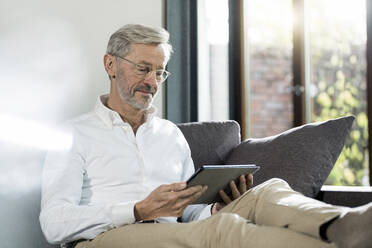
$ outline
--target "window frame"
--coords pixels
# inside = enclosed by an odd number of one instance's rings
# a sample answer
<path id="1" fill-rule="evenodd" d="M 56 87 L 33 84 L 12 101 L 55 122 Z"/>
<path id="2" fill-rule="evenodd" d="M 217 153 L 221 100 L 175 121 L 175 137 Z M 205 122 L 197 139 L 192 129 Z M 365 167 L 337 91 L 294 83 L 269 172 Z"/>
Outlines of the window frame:
<path id="1" fill-rule="evenodd" d="M 165 0 L 164 4 L 165 12 L 165 27 L 170 34 L 170 43 L 172 44 L 174 52 L 167 66 L 167 70 L 173 74 L 167 80 L 165 87 L 166 94 L 165 105 L 165 115 L 167 119 L 176 123 L 180 123 L 197 121 L 198 117 L 198 93 L 197 82 L 198 82 L 197 73 L 197 0 Z"/>
<path id="2" fill-rule="evenodd" d="M 368 126 L 368 131 L 369 139 L 368 137 L 369 151 L 369 179 L 371 187 L 372 185 L 372 2 L 368 0 L 366 0 L 366 4 L 367 12 L 366 10 L 367 32 L 367 55 L 366 53 L 367 59 L 367 106 Z"/>

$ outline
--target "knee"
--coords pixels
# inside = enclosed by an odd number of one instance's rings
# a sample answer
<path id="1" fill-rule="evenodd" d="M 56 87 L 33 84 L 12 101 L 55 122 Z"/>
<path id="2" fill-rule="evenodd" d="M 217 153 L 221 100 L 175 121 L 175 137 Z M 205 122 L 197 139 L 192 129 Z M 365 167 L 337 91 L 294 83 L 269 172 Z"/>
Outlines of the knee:
<path id="1" fill-rule="evenodd" d="M 208 220 L 212 221 L 208 224 L 208 230 L 205 234 L 205 239 L 207 243 L 206 247 L 222 248 L 229 247 L 235 242 L 238 242 L 241 237 L 240 234 L 247 224 L 247 220 L 241 217 L 237 214 L 229 213 L 220 213 L 213 216 Z"/>
<path id="2" fill-rule="evenodd" d="M 237 214 L 233 213 L 220 213 L 215 216 L 216 218 L 216 222 L 219 224 L 233 223 L 238 222 L 243 220 L 244 219 Z"/>
<path id="3" fill-rule="evenodd" d="M 241 217 L 237 214 L 231 213 L 220 213 L 213 216 L 209 220 L 214 224 L 212 224 L 217 232 L 225 233 L 226 231 L 231 229 L 235 227 L 237 225 L 242 224 L 247 222 L 247 220 Z"/>
<path id="4" fill-rule="evenodd" d="M 289 184 L 284 180 L 280 178 L 272 178 L 263 183 L 267 187 L 279 187 L 290 188 Z"/>

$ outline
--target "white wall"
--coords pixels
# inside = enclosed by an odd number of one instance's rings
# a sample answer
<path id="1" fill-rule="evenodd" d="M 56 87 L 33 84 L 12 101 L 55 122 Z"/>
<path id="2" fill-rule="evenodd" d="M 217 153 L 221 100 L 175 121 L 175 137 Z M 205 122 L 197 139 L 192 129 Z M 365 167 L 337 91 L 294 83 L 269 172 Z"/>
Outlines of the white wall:
<path id="1" fill-rule="evenodd" d="M 81 0 L 2 0 L 0 4 L 0 203 L 0 218 L 2 222 L 0 233 L 1 247 L 45 247 L 41 241 L 34 240 L 37 235 L 41 236 L 37 221 L 37 210 L 31 213 L 27 213 L 28 192 L 34 191 L 38 195 L 41 166 L 43 159 L 44 147 L 52 144 L 38 142 L 42 140 L 32 136 L 40 137 L 38 126 L 45 130 L 59 122 L 90 110 L 94 105 L 98 96 L 109 91 L 109 82 L 103 67 L 103 57 L 110 34 L 123 25 L 129 23 L 141 23 L 156 26 L 163 26 L 163 0 L 107 0 L 103 1 Z M 155 104 L 159 109 L 159 115 L 163 116 L 162 105 L 162 94 L 159 94 Z M 32 204 L 38 204 L 39 199 L 31 198 Z M 21 135 L 14 130 L 25 131 Z"/>
<path id="2" fill-rule="evenodd" d="M 154 25 L 162 25 L 162 0 L 109 0 L 105 1 L 71 0 L 58 1 L 38 0 L 13 0 L 0 2 L 0 114 L 5 113 L 33 119 L 58 120 L 70 117 L 90 109 L 94 103 L 97 95 L 108 91 L 109 83 L 103 67 L 103 57 L 109 36 L 122 25 L 128 23 L 140 23 Z M 160 97 L 156 103 L 162 113 Z"/>

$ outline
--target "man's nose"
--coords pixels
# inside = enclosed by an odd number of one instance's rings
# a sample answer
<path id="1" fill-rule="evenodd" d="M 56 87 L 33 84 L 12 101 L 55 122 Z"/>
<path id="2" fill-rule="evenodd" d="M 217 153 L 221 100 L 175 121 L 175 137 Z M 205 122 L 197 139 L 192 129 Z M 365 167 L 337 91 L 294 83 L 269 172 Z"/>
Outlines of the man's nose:
<path id="1" fill-rule="evenodd" d="M 157 87 L 159 83 L 158 82 L 156 78 L 156 71 L 153 70 L 153 71 L 148 72 L 145 78 L 144 82 L 155 87 Z"/>

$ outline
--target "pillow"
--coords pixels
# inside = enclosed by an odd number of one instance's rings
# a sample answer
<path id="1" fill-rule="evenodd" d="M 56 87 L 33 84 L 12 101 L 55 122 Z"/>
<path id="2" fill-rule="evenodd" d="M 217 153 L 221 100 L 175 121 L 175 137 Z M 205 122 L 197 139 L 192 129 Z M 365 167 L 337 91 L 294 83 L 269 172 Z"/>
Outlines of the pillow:
<path id="1" fill-rule="evenodd" d="M 194 162 L 195 170 L 206 164 L 222 165 L 224 162 L 229 152 L 240 143 L 241 139 L 240 134 L 240 128 L 238 123 L 234 121 L 211 121 L 209 122 L 195 122 L 191 123 L 177 124 L 185 137 L 190 147 L 192 158 Z"/>
<path id="2" fill-rule="evenodd" d="M 327 178 L 343 148 L 345 140 L 349 133 L 355 116 L 348 116 L 321 122 L 308 124 L 291 129 L 274 136 L 263 138 L 251 138 L 244 141 L 234 148 L 225 161 L 226 164 L 248 164 L 252 163 L 261 166 L 261 169 L 255 174 L 254 179 L 255 185 L 275 177 L 285 179 L 293 189 L 300 192 L 309 197 L 315 197 Z"/>

